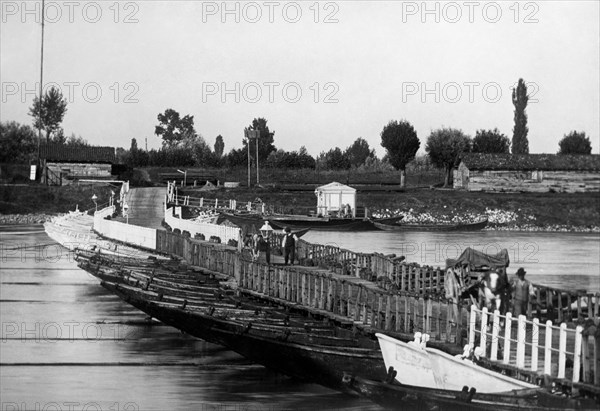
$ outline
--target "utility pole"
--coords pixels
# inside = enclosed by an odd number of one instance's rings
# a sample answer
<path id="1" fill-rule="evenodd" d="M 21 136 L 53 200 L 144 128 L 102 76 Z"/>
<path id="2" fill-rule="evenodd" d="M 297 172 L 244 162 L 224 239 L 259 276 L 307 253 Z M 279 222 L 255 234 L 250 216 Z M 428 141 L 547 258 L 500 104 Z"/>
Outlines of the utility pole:
<path id="1" fill-rule="evenodd" d="M 248 173 L 247 177 L 248 183 L 248 187 L 249 189 L 251 184 L 250 177 L 250 130 L 246 129 L 244 129 L 244 135 L 246 139 L 247 145 L 247 149 L 248 159 L 247 163 L 248 167 Z"/>
<path id="2" fill-rule="evenodd" d="M 260 134 L 260 130 L 256 130 L 254 131 L 255 137 L 254 135 L 256 147 L 256 175 L 257 187 L 259 184 L 259 153 L 258 142 Z"/>
<path id="3" fill-rule="evenodd" d="M 41 139 L 42 117 L 42 105 L 43 83 L 43 59 L 44 55 L 43 51 L 44 45 L 44 35 L 45 13 L 45 0 L 42 0 L 41 13 L 41 52 L 40 75 L 39 103 L 39 112 L 38 135 L 38 168 L 40 165 L 40 159 Z"/>

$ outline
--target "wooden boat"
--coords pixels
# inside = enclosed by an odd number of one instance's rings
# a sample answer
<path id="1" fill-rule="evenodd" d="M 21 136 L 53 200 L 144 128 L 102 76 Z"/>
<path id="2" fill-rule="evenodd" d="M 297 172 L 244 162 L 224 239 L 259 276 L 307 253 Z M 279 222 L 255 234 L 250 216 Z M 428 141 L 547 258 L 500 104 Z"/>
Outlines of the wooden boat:
<path id="1" fill-rule="evenodd" d="M 372 221 L 376 228 L 387 231 L 476 231 L 485 228 L 488 222 L 487 218 L 474 222 L 468 223 L 446 224 L 418 224 L 408 223 L 388 222 Z"/>
<path id="2" fill-rule="evenodd" d="M 268 221 L 274 228 L 281 229 L 288 227 L 293 230 L 297 230 L 309 228 L 318 231 L 369 231 L 376 230 L 372 220 L 366 219 L 328 217 L 308 216 L 301 216 L 272 217 L 267 217 Z"/>
<path id="3" fill-rule="evenodd" d="M 265 215 L 258 213 L 234 213 L 222 212 L 218 220 L 218 223 L 228 220 L 241 227 L 260 229 L 261 225 L 268 221 L 273 228 L 279 230 L 289 227 L 299 237 L 298 232 L 303 233 L 309 229 L 321 231 L 363 231 L 376 230 L 371 220 L 367 219 L 362 219 L 293 215 Z"/>
<path id="4" fill-rule="evenodd" d="M 598 405 L 593 399 L 575 399 L 549 393 L 540 388 L 524 389 L 492 394 L 480 393 L 465 386 L 460 390 L 444 390 L 399 384 L 390 375 L 386 381 L 369 380 L 346 372 L 343 378 L 343 383 L 350 389 L 378 404 L 389 409 L 449 410 L 463 411 L 480 410 L 521 410 L 525 409 L 533 411 L 552 410 L 598 410 Z M 391 370 L 392 376 L 395 371 Z"/>
<path id="5" fill-rule="evenodd" d="M 386 368 L 392 367 L 396 370 L 402 371 L 395 377 L 398 382 L 415 386 L 452 390 L 461 390 L 463 386 L 474 387 L 478 392 L 489 393 L 500 392 L 528 388 L 534 388 L 538 386 L 512 378 L 476 365 L 471 361 L 458 358 L 433 348 L 423 347 L 419 341 L 406 343 L 382 334 L 376 333 L 378 339 Z"/>
<path id="6" fill-rule="evenodd" d="M 288 375 L 339 390 L 347 389 L 342 382 L 343 370 L 349 369 L 358 375 L 371 378 L 382 378 L 386 373 L 376 341 L 366 336 L 356 336 L 352 330 L 337 324 L 309 318 L 300 310 L 291 311 L 252 299 L 241 293 L 236 295 L 212 275 L 189 271 L 186 265 L 179 261 L 141 260 L 117 258 L 78 250 L 77 255 L 78 265 L 101 280 L 101 285 L 127 302 L 153 317 L 184 332 L 207 341 L 223 345 L 253 361 Z"/>

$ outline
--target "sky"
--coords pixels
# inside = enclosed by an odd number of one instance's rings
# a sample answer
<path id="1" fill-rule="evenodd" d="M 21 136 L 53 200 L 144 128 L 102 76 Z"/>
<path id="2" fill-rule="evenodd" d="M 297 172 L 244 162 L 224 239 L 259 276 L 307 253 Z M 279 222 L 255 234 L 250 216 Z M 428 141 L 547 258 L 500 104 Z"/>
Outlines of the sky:
<path id="1" fill-rule="evenodd" d="M 66 135 L 78 134 L 92 144 L 128 148 L 133 137 L 140 147 L 159 148 L 162 140 L 154 134 L 158 114 L 169 108 L 194 117 L 196 131 L 213 147 L 217 135 L 223 135 L 226 151 L 242 147 L 243 131 L 256 117 L 266 117 L 277 147 L 289 151 L 305 146 L 313 157 L 336 146 L 345 149 L 361 136 L 382 156 L 380 131 L 391 120 L 407 120 L 414 126 L 421 141 L 421 153 L 431 131 L 441 127 L 457 128 L 474 137 L 476 130 L 497 128 L 511 139 L 514 119 L 511 91 L 520 77 L 527 83 L 530 100 L 527 109 L 530 153 L 557 153 L 559 140 L 572 130 L 584 131 L 592 141 L 593 154 L 600 151 L 600 10 L 598 1 L 459 1 L 455 2 L 417 1 L 258 1 L 254 2 L 218 1 L 47 1 L 44 46 L 44 87 L 58 86 L 69 102 L 63 125 Z M 40 81 L 41 1 L 1 1 L 0 72 L 2 89 L 0 120 L 32 124 L 28 113 Z"/>

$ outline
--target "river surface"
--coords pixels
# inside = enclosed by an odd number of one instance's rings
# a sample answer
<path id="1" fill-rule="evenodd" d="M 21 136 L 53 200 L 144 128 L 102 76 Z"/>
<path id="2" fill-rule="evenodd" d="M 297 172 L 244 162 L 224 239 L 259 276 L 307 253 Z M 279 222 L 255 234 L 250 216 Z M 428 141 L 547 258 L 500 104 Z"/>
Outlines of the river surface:
<path id="1" fill-rule="evenodd" d="M 180 410 L 189 409 L 222 411 L 324 409 L 379 410 L 377 406 L 366 400 L 338 393 L 317 385 L 300 382 L 251 363 L 229 350 L 180 333 L 171 327 L 148 321 L 142 313 L 101 288 L 94 277 L 77 268 L 71 254 L 48 238 L 40 225 L 39 226 L 0 227 L 0 410 Z M 408 261 L 443 267 L 445 258 L 457 256 L 467 245 L 493 253 L 497 247 L 510 249 L 513 269 L 524 266 L 532 281 L 554 286 L 599 290 L 600 239 L 597 234 L 580 234 L 483 232 L 475 234 L 411 233 L 338 233 L 310 232 L 305 237 L 308 241 L 336 245 L 355 251 L 393 253 L 406 256 Z"/>
<path id="2" fill-rule="evenodd" d="M 533 282 L 553 287 L 575 290 L 587 290 L 600 293 L 600 233 L 590 233 L 518 232 L 500 231 L 460 232 L 388 232 L 380 231 L 351 233 L 318 231 L 310 231 L 302 238 L 311 243 L 331 245 L 358 252 L 376 252 L 406 257 L 406 261 L 436 267 L 445 267 L 446 258 L 456 258 L 468 247 L 491 254 L 497 253 L 502 249 L 507 249 L 510 257 L 509 276 L 512 278 L 519 267 L 524 267 L 527 273 L 526 278 Z"/>

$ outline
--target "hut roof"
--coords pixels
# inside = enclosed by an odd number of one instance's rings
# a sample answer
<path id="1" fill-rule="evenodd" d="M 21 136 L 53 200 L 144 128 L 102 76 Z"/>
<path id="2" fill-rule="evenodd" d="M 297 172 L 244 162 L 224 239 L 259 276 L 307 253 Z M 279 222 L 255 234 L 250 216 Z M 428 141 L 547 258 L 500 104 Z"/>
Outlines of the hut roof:
<path id="1" fill-rule="evenodd" d="M 115 147 L 81 146 L 74 146 L 54 144 L 49 145 L 42 145 L 40 148 L 40 158 L 56 162 L 71 162 L 94 163 L 116 163 Z"/>
<path id="2" fill-rule="evenodd" d="M 537 170 L 556 171 L 600 171 L 600 155 L 595 154 L 589 155 L 569 155 L 547 154 L 522 154 L 518 155 L 508 154 L 466 153 L 461 158 L 462 163 L 470 170 L 514 170 L 533 171 Z"/>
<path id="3" fill-rule="evenodd" d="M 324 191 L 322 192 L 349 192 L 351 193 L 356 192 L 356 189 L 347 185 L 337 182 L 332 182 L 325 185 L 317 187 L 314 192 Z"/>

